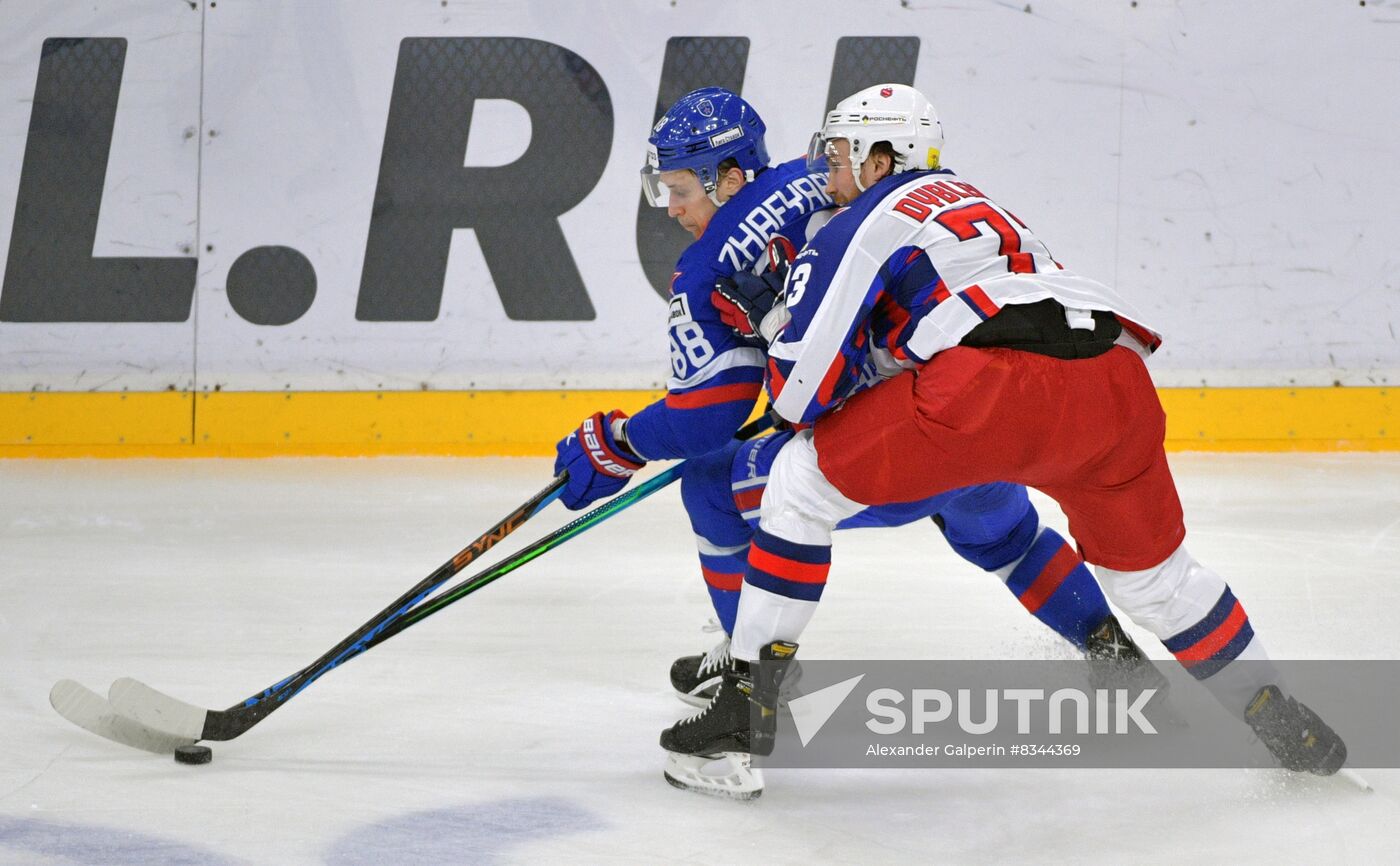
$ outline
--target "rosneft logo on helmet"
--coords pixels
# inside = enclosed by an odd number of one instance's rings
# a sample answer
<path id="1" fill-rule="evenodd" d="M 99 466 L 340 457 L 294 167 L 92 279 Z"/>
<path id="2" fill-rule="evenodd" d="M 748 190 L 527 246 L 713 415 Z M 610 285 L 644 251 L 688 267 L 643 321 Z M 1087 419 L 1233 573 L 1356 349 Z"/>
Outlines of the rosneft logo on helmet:
<path id="1" fill-rule="evenodd" d="M 860 121 L 863 125 L 882 123 L 902 123 L 907 120 L 906 116 L 901 114 L 890 114 L 876 115 L 866 114 L 861 116 Z"/>

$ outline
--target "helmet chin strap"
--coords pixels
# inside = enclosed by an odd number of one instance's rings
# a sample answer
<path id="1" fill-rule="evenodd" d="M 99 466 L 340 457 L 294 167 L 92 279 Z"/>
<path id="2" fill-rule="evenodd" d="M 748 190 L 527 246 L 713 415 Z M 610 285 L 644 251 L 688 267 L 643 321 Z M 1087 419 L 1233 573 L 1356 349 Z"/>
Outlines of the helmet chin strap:
<path id="1" fill-rule="evenodd" d="M 870 158 L 871 154 L 867 153 L 865 158 L 860 165 L 852 165 L 852 174 L 855 186 L 859 192 L 863 193 L 867 188 L 861 181 L 861 168 L 866 160 Z M 877 183 L 895 173 L 894 170 L 895 166 L 891 165 L 891 172 L 881 177 L 875 179 Z"/>
<path id="2" fill-rule="evenodd" d="M 859 193 L 863 193 L 867 189 L 861 180 L 861 170 L 866 160 L 868 160 L 871 154 L 867 151 L 863 156 L 859 163 L 852 162 L 851 171 L 854 183 Z"/>
<path id="3" fill-rule="evenodd" d="M 862 193 L 868 188 L 862 183 L 861 179 L 862 169 L 865 162 L 870 158 L 871 154 L 867 152 L 859 165 L 852 165 L 852 174 L 854 183 L 858 191 Z"/>
<path id="4" fill-rule="evenodd" d="M 718 181 L 712 187 L 706 190 L 708 197 L 717 208 L 723 206 L 724 202 L 720 201 L 718 197 Z M 743 173 L 746 183 L 752 182 L 756 176 L 755 170 L 745 170 Z"/>

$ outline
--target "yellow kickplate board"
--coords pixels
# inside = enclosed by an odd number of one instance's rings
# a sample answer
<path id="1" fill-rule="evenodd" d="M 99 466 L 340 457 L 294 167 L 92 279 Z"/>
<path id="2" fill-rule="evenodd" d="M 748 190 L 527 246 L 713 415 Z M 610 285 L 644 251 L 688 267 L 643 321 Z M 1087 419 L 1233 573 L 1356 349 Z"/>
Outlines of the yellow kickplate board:
<path id="1" fill-rule="evenodd" d="M 652 391 L 185 392 L 50 392 L 0 393 L 0 457 L 213 457 L 431 455 L 486 456 L 551 456 L 554 444 L 590 412 L 614 408 L 634 413 L 661 395 Z M 1237 451 L 1400 451 L 1400 388 L 1333 387 L 1329 388 L 1260 388 L 1160 389 L 1168 417 L 1168 450 Z"/>

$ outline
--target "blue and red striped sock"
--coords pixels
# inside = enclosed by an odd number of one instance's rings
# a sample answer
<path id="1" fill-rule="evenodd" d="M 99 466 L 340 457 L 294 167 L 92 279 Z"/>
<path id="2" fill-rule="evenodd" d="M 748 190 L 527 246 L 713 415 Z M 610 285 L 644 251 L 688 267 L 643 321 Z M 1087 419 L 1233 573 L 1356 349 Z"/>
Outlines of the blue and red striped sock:
<path id="1" fill-rule="evenodd" d="M 755 533 L 748 555 L 748 567 L 744 579 L 746 583 L 783 597 L 813 602 L 818 601 L 826 584 L 831 560 L 831 547 L 826 545 L 807 545 L 788 541 L 766 533 L 760 528 Z"/>
<path id="2" fill-rule="evenodd" d="M 715 553 L 699 552 L 699 558 L 703 577 L 718 619 L 726 634 L 732 634 L 746 567 L 748 549 L 746 546 L 732 552 Z"/>
<path id="3" fill-rule="evenodd" d="M 1196 679 L 1205 679 L 1217 673 L 1242 653 L 1255 635 L 1246 612 L 1227 584 L 1217 601 L 1203 618 L 1189 628 L 1163 640 L 1163 644 Z"/>
<path id="4" fill-rule="evenodd" d="M 829 545 L 810 545 L 788 541 L 758 529 L 749 548 L 748 563 L 731 645 L 733 657 L 747 661 L 756 661 L 761 648 L 776 640 L 797 642 L 814 613 L 825 586 L 830 567 L 831 549 Z"/>
<path id="5" fill-rule="evenodd" d="M 1081 649 L 1085 649 L 1089 633 L 1111 615 L 1107 600 L 1082 559 L 1068 543 L 1053 529 L 1042 527 L 1026 554 L 1014 563 L 1004 567 L 998 573 L 1004 575 L 1007 587 L 1030 613 Z"/>

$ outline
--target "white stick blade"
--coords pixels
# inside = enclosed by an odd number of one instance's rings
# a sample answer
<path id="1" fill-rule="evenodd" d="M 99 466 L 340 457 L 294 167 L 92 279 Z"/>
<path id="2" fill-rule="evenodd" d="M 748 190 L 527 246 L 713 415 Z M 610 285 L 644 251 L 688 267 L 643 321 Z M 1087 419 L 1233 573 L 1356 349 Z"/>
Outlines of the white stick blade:
<path id="1" fill-rule="evenodd" d="M 84 686 L 72 680 L 61 680 L 54 685 L 49 695 L 50 703 L 59 714 L 72 723 L 99 736 L 122 745 L 159 754 L 173 754 L 177 746 L 193 744 L 194 740 L 151 729 L 117 713 L 107 700 Z"/>
<path id="2" fill-rule="evenodd" d="M 176 736 L 191 738 L 195 740 L 202 738 L 207 710 L 171 697 L 131 678 L 122 678 L 113 682 L 109 690 L 108 699 L 116 712 L 149 728 Z"/>

